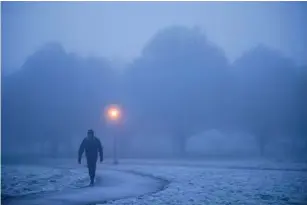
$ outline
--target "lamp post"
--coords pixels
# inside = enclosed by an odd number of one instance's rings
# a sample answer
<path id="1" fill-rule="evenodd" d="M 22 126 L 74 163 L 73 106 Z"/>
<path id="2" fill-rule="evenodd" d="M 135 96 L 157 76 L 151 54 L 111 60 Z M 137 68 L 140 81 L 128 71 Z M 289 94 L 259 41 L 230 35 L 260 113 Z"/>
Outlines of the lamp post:
<path id="1" fill-rule="evenodd" d="M 113 124 L 118 124 L 121 119 L 122 115 L 122 113 L 120 107 L 116 105 L 108 105 L 105 110 L 105 114 L 106 118 L 109 123 L 110 124 L 115 125 Z M 117 138 L 116 134 L 114 134 L 113 139 L 113 162 L 114 164 L 118 164 L 117 153 Z"/>

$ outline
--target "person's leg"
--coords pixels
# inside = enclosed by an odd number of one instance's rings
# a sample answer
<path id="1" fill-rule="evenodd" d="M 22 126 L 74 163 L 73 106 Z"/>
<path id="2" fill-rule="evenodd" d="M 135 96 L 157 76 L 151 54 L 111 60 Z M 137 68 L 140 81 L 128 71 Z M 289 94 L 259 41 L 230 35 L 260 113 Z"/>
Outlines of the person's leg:
<path id="1" fill-rule="evenodd" d="M 93 164 L 91 160 L 88 160 L 87 163 L 89 176 L 90 178 L 91 184 L 93 184 L 94 175 L 93 172 L 94 174 L 93 169 L 93 165 L 91 164 Z"/>
<path id="2" fill-rule="evenodd" d="M 92 166 L 94 167 L 92 167 L 93 171 L 93 179 L 95 179 L 96 167 L 96 161 L 94 161 Z"/>

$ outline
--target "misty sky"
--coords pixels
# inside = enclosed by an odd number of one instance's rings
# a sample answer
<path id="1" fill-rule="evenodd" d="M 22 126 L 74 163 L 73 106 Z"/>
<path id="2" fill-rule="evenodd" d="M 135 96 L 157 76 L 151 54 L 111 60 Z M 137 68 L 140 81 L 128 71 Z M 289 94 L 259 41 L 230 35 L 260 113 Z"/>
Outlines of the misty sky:
<path id="1" fill-rule="evenodd" d="M 256 45 L 261 43 L 280 50 L 287 56 L 291 57 L 299 64 L 307 64 L 307 16 L 307 3 L 283 2 L 259 2 L 255 3 L 247 2 L 226 3 L 222 2 L 132 2 L 23 2 L 2 2 L 2 65 L 6 72 L 20 67 L 27 57 L 45 43 L 52 41 L 59 41 L 68 52 L 75 52 L 84 56 L 104 56 L 114 60 L 129 61 L 140 54 L 143 47 L 158 30 L 171 25 L 198 26 L 205 31 L 209 39 L 223 48 L 231 61 L 237 58 L 245 51 Z"/>

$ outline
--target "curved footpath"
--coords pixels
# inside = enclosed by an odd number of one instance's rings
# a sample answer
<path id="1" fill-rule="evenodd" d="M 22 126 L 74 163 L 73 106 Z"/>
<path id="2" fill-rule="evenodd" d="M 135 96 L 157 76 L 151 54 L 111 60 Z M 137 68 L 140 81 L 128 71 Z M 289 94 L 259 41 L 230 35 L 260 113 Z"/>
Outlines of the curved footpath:
<path id="1" fill-rule="evenodd" d="M 104 169 L 102 170 L 97 170 L 96 176 L 96 183 L 94 187 L 89 187 L 89 186 L 78 189 L 72 189 L 67 191 L 57 192 L 46 194 L 41 194 L 34 196 L 24 197 L 17 199 L 9 201 L 6 205 L 72 205 L 87 205 L 102 204 L 110 201 L 154 193 L 165 188 L 167 181 L 156 177 L 135 172 L 117 170 L 109 169 Z"/>

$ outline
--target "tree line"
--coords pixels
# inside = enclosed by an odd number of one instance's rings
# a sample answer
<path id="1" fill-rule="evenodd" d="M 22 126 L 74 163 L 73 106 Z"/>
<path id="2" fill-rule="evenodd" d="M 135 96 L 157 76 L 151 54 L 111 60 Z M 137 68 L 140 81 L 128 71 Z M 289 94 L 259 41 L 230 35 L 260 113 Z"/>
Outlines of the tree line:
<path id="1" fill-rule="evenodd" d="M 25 146 L 36 144 L 43 149 L 48 149 L 52 155 L 57 155 L 60 144 L 68 149 L 75 136 L 91 128 L 103 133 L 107 128 L 102 116 L 103 107 L 110 103 L 119 103 L 124 108 L 126 119 L 121 128 L 121 135 L 133 135 L 137 133 L 147 133 L 166 134 L 173 142 L 177 156 L 184 156 L 186 143 L 189 137 L 208 129 L 218 129 L 227 132 L 241 131 L 254 135 L 259 147 L 259 153 L 264 156 L 268 142 L 276 137 L 287 136 L 294 140 L 301 139 L 306 143 L 307 133 L 307 66 L 296 66 L 292 60 L 285 57 L 279 52 L 262 45 L 252 48 L 235 61 L 230 62 L 221 48 L 209 41 L 199 29 L 173 26 L 163 29 L 157 33 L 153 37 L 144 47 L 141 56 L 129 63 L 121 73 L 107 58 L 84 58 L 72 53 L 67 53 L 59 43 L 51 43 L 44 46 L 28 58 L 19 71 L 2 78 L 2 138 L 4 143 L 20 143 Z"/>

